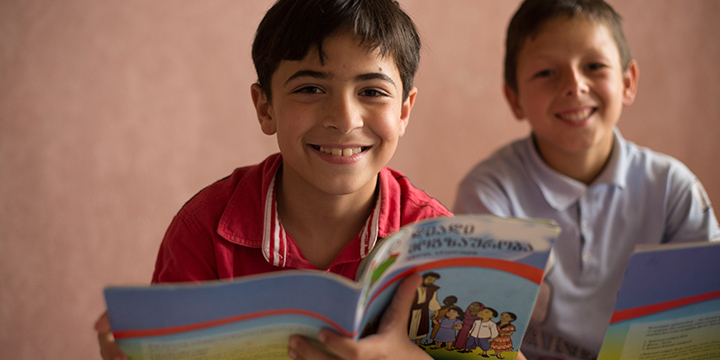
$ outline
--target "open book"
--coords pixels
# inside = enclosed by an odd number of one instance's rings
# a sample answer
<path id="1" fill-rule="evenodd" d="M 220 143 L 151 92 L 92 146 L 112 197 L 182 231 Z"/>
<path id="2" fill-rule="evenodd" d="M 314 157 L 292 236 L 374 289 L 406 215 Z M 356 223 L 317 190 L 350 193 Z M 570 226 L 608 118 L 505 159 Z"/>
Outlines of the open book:
<path id="1" fill-rule="evenodd" d="M 553 222 L 513 219 L 477 215 L 431 219 L 403 227 L 396 233 L 382 240 L 360 266 L 356 282 L 327 272 L 294 270 L 245 277 L 237 280 L 143 286 L 107 287 L 105 293 L 111 325 L 117 343 L 131 359 L 175 360 L 220 359 L 286 359 L 288 339 L 291 334 L 301 334 L 313 338 L 321 328 L 330 328 L 347 336 L 358 338 L 374 332 L 383 311 L 389 304 L 400 281 L 410 273 L 422 273 L 425 283 L 418 288 L 416 301 L 408 328 L 409 337 L 436 359 L 477 359 L 484 347 L 492 347 L 485 351 L 491 355 L 498 353 L 506 359 L 515 359 L 534 304 L 552 243 L 560 232 Z"/>
<path id="2" fill-rule="evenodd" d="M 631 256 L 618 297 L 615 309 L 598 358 L 602 360 L 635 360 L 720 359 L 720 241 L 695 243 L 660 245 L 637 248 Z"/>

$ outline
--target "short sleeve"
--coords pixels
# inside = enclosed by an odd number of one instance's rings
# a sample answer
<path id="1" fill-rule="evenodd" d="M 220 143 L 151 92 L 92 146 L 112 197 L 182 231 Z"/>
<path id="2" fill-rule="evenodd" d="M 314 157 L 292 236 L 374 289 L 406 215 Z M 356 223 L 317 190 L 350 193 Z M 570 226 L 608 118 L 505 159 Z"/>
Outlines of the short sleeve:
<path id="1" fill-rule="evenodd" d="M 503 189 L 488 176 L 481 172 L 476 172 L 470 174 L 463 179 L 459 185 L 454 206 L 453 212 L 457 214 L 491 214 L 499 216 L 512 216 L 509 201 L 504 194 Z"/>
<path id="2" fill-rule="evenodd" d="M 708 197 L 700 181 L 684 167 L 672 171 L 669 185 L 670 191 L 667 204 L 668 208 L 664 237 L 663 242 L 707 241 L 720 236 L 720 231 L 715 214 Z"/>

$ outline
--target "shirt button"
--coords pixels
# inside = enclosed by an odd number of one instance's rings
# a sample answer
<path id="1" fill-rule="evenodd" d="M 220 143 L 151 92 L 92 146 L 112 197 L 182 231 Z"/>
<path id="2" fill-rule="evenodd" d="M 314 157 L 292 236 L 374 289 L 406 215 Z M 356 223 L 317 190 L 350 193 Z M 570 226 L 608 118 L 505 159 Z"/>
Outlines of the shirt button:
<path id="1" fill-rule="evenodd" d="M 588 231 L 590 226 L 588 220 L 583 220 L 582 223 L 582 230 L 584 231 Z"/>
<path id="2" fill-rule="evenodd" d="M 591 253 L 588 251 L 584 251 L 582 254 L 582 258 L 585 262 L 589 261 L 591 257 Z"/>

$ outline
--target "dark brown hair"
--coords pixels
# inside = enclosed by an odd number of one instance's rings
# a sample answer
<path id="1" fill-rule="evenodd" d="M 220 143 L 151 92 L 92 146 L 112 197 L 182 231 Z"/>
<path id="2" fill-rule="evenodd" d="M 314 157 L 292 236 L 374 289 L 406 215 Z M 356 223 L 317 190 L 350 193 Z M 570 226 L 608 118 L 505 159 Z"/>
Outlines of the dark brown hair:
<path id="1" fill-rule="evenodd" d="M 418 68 L 420 57 L 420 39 L 414 24 L 410 17 L 402 10 L 396 1 L 388 0 L 278 0 L 267 12 L 257 29 L 252 48 L 252 56 L 258 77 L 258 82 L 271 102 L 271 79 L 281 60 L 302 60 L 312 48 L 317 50 L 321 62 L 324 62 L 323 42 L 327 37 L 347 30 L 360 40 L 360 44 L 370 51 L 378 49 L 382 57 L 392 56 L 398 69 L 403 85 L 403 100 L 406 99 L 413 85 L 414 76 Z"/>

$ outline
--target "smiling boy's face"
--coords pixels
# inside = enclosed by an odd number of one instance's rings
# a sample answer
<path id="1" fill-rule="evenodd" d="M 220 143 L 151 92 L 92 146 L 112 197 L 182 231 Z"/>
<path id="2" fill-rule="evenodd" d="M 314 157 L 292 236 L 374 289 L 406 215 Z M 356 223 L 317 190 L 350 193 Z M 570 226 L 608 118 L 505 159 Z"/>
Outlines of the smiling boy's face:
<path id="1" fill-rule="evenodd" d="M 378 173 L 392 157 L 408 123 L 410 111 L 414 102 L 416 89 L 403 102 L 402 81 L 392 57 L 382 57 L 359 46 L 357 40 L 347 33 L 342 33 L 324 39 L 325 63 L 321 63 L 316 49 L 310 49 L 307 56 L 299 61 L 282 61 L 272 78 L 272 99 L 269 103 L 259 88 L 254 84 L 253 95 L 263 132 L 277 135 L 278 144 L 283 157 L 283 184 L 292 184 L 300 190 L 335 195 L 361 194 L 361 196 L 373 196 Z"/>
<path id="2" fill-rule="evenodd" d="M 623 105 L 630 105 L 634 99 L 637 76 L 637 66 L 633 61 L 627 71 L 623 71 L 620 61 L 619 51 L 609 28 L 604 24 L 588 20 L 584 16 L 561 17 L 548 21 L 534 38 L 528 38 L 518 55 L 517 70 L 517 94 L 506 87 L 506 94 L 516 117 L 530 121 L 539 149 L 546 161 L 561 160 L 565 155 L 587 151 L 593 157 L 603 158 L 609 156 L 613 140 L 613 127 L 619 120 Z"/>

